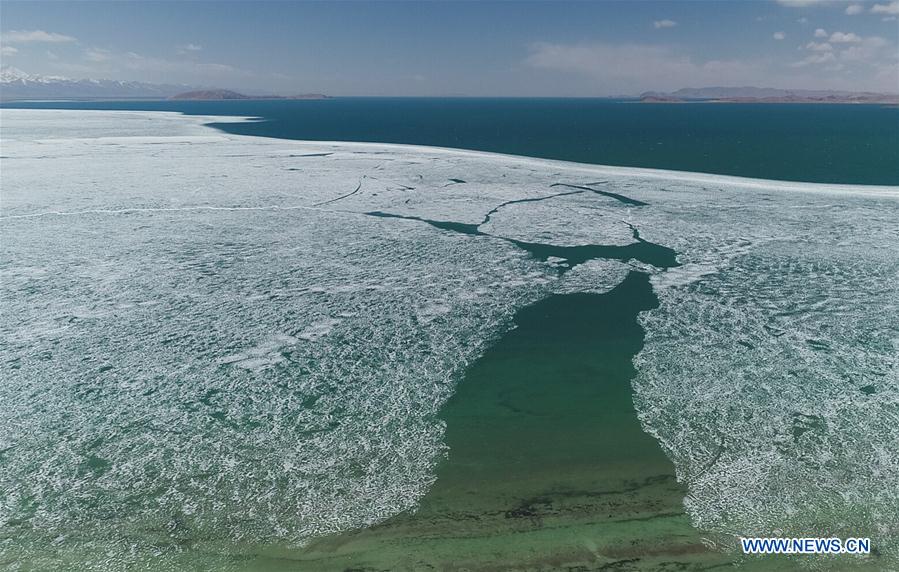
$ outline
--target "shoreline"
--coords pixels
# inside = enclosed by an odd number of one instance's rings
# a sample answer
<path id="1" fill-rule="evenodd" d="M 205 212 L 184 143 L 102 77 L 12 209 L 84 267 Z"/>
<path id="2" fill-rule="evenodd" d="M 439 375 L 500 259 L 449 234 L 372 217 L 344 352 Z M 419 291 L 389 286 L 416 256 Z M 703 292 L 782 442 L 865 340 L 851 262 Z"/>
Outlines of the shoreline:
<path id="1" fill-rule="evenodd" d="M 21 115 L 4 111 L 4 180 L 12 181 L 6 207 L 13 261 L 43 256 L 32 234 L 58 238 L 61 255 L 11 274 L 21 293 L 40 285 L 55 306 L 30 318 L 48 340 L 130 340 L 136 326 L 153 356 L 182 352 L 152 398 L 110 383 L 108 401 L 159 415 L 159 403 L 185 415 L 175 421 L 186 448 L 242 446 L 226 457 L 213 450 L 199 476 L 172 465 L 168 431 L 147 450 L 168 473 L 142 462 L 129 468 L 146 479 L 137 482 L 123 468 L 143 431 L 118 436 L 95 399 L 74 401 L 29 346 L 14 354 L 18 379 L 58 390 L 54 411 L 78 410 L 90 424 L 75 434 L 90 477 L 79 481 L 88 497 L 125 522 L 89 520 L 63 548 L 76 551 L 122 538 L 200 568 L 199 558 L 219 558 L 235 570 L 296 569 L 304 558 L 328 566 L 356 553 L 373 563 L 412 552 L 451 562 L 465 551 L 490 556 L 495 570 L 514 558 L 551 565 L 633 568 L 655 562 L 713 558 L 683 512 L 684 490 L 650 429 L 662 439 L 677 437 L 683 410 L 699 421 L 734 408 L 719 371 L 751 371 L 790 350 L 802 351 L 813 332 L 791 318 L 777 322 L 789 338 L 767 332 L 773 310 L 753 303 L 756 291 L 784 304 L 813 288 L 861 292 L 858 333 L 889 331 L 864 309 L 888 299 L 858 287 L 857 275 L 879 284 L 888 268 L 872 253 L 869 266 L 846 266 L 845 252 L 864 262 L 868 242 L 879 236 L 887 245 L 891 202 L 856 185 L 838 200 L 831 193 L 777 194 L 777 185 L 725 183 L 712 189 L 619 174 L 626 169 L 409 145 L 310 142 L 212 133 L 202 122 L 138 111 L 133 126 L 112 111 L 90 118 L 73 113 Z M 776 430 L 790 430 L 795 408 L 825 418 L 807 384 L 783 380 L 774 387 L 795 393 L 790 403 L 745 400 L 740 406 L 777 425 L 738 418 L 725 456 L 709 424 L 691 428 L 673 451 L 680 475 L 692 488 L 690 462 L 732 486 L 708 487 L 691 497 L 690 515 L 707 518 L 722 499 L 739 502 L 755 482 L 740 479 L 740 462 L 753 463 Z M 333 365 L 347 364 L 340 341 L 353 350 L 374 345 L 373 362 L 393 368 L 329 410 L 313 408 L 333 387 L 295 387 L 323 355 Z M 56 362 L 91 384 L 100 374 L 143 379 L 132 352 L 101 343 L 97 362 L 75 370 L 70 355 L 55 349 Z M 181 305 L 185 276 L 198 279 L 186 289 L 201 309 L 194 318 L 224 325 L 211 339 L 193 340 L 160 306 L 135 306 L 135 297 Z M 791 485 L 822 471 L 793 472 L 789 448 L 766 460 L 785 477 L 759 492 L 760 499 L 803 498 Z M 154 497 L 156 490 L 172 490 L 190 499 L 236 499 L 232 512 L 206 506 L 189 514 Z M 333 523 L 361 500 L 347 493 L 358 489 L 392 494 L 344 528 Z M 416 327 L 427 326 L 437 342 L 473 332 L 429 369 L 409 370 L 434 355 Z M 318 477 L 335 475 L 334 465 L 343 469 L 334 514 L 301 499 L 322 499 Z M 842 437 L 823 422 L 804 426 L 782 445 L 809 452 L 801 439 Z M 420 437 L 403 440 L 393 457 L 387 443 L 411 424 L 425 424 L 434 447 L 416 447 Z M 123 260 L 139 262 L 98 301 L 95 283 Z M 245 286 L 222 307 L 220 285 L 206 280 L 223 272 Z M 103 495 L 99 481 L 115 491 L 149 482 L 133 505 Z M 889 387 L 872 385 L 861 403 L 875 421 Z M 824 481 L 822 491 L 879 491 L 861 478 L 856 482 Z M 514 318 L 519 327 L 494 338 L 477 327 L 490 317 L 504 325 Z M 378 347 L 404 349 L 419 344 L 423 352 L 384 363 Z M 259 490 L 232 489 L 250 468 L 273 468 L 258 475 Z M 292 414 L 312 413 L 303 423 L 285 428 L 273 404 Z M 749 353 L 732 332 L 746 330 L 766 353 Z M 773 530 L 738 519 L 714 532 Z M 303 438 L 334 435 L 360 418 L 367 421 L 329 444 Z M 688 389 L 663 385 L 683 366 L 692 385 Z M 636 411 L 633 358 L 639 353 L 643 385 Z M 306 462 L 308 480 L 291 456 L 302 449 L 319 451 Z M 27 477 L 37 492 L 48 495 L 51 474 Z M 34 414 L 21 438 L 48 434 Z M 389 474 L 376 463 L 393 458 L 414 460 Z M 403 482 L 410 469 L 425 467 L 411 495 Z M 86 149 L 110 168 L 98 171 L 79 159 Z M 318 379 L 352 380 L 352 373 L 330 367 Z M 153 185 L 148 171 L 175 177 L 170 185 Z M 10 402 L 28 412 L 23 391 L 9 391 Z M 431 462 L 447 445 L 433 490 Z M 70 331 L 47 329 L 45 318 L 70 323 Z M 254 390 L 268 376 L 283 393 Z M 72 259 L 92 270 L 75 275 L 65 271 Z M 79 307 L 57 292 L 71 291 L 79 286 Z M 721 302 L 735 303 L 733 315 L 714 313 Z M 117 438 L 107 443 L 86 440 L 105 431 Z M 440 287 L 410 303 L 423 284 Z M 309 528 L 290 534 L 297 518 L 309 520 Z M 340 447 L 364 443 L 349 460 Z M 41 138 L 83 131 L 95 137 Z M 661 539 L 661 553 L 639 539 Z M 614 172 L 615 180 L 593 182 L 595 175 Z M 710 362 L 724 366 L 711 374 L 699 368 Z M 190 364 L 191 384 L 182 383 L 184 363 Z M 766 276 L 762 291 L 746 277 Z M 682 269 L 668 271 L 676 249 Z M 466 373 L 458 388 L 445 376 Z M 378 394 L 393 379 L 399 392 Z M 796 521 L 799 534 L 818 525 Z M 818 253 L 836 235 L 842 244 Z M 173 490 L 167 474 L 185 479 Z M 109 194 L 81 192 L 83 183 Z M 106 356 L 125 358 L 109 369 Z M 321 300 L 320 311 L 300 313 Z M 93 251 L 107 258 L 81 260 Z M 769 515 L 779 506 L 757 505 Z M 315 538 L 307 548 L 287 547 Z M 810 267 L 819 281 L 805 282 Z M 382 422 L 389 404 L 393 423 Z M 868 363 L 890 363 L 872 354 Z M 350 264 L 328 267 L 336 257 Z M 566 233 L 573 220 L 581 233 Z"/>
<path id="2" fill-rule="evenodd" d="M 513 160 L 528 165 L 584 170 L 603 175 L 626 177 L 630 176 L 679 181 L 687 183 L 736 185 L 785 191 L 846 193 L 859 191 L 899 196 L 899 185 L 862 183 L 838 183 L 754 177 L 711 172 L 608 164 L 549 158 L 536 155 L 515 154 L 467 148 L 411 143 L 399 143 L 357 140 L 311 139 L 298 139 L 276 135 L 245 133 L 228 129 L 227 125 L 274 122 L 274 118 L 251 114 L 224 115 L 200 113 L 195 114 L 184 110 L 99 109 L 20 107 L 0 105 L 0 114 L 9 111 L 44 112 L 117 113 L 178 115 L 195 127 L 201 127 L 231 137 L 281 141 L 299 144 L 336 146 L 354 146 L 392 150 L 408 149 L 427 152 L 436 151 L 465 157 L 498 158 L 507 164 Z"/>

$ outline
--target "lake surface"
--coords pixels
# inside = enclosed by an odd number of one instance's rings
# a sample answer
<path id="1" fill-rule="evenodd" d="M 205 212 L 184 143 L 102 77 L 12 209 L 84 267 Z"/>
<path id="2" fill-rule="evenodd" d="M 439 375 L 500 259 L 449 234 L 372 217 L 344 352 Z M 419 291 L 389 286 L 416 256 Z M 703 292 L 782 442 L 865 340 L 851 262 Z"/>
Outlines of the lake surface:
<path id="1" fill-rule="evenodd" d="M 899 187 L 797 183 L 572 163 L 422 146 L 308 142 L 229 134 L 276 124 L 143 111 L 3 110 L 0 364 L 0 568 L 15 570 L 129 570 L 258 572 L 306 570 L 534 569 L 703 570 L 737 561 L 744 571 L 795 570 L 797 558 L 743 559 L 736 551 L 736 536 L 871 536 L 876 552 L 867 558 L 815 558 L 820 570 L 884 571 L 899 561 L 895 403 L 899 402 L 896 353 Z"/>
<path id="2" fill-rule="evenodd" d="M 256 116 L 263 118 L 263 122 L 219 124 L 215 127 L 238 134 L 306 140 L 399 143 L 458 148 L 598 164 L 643 167 L 781 180 L 882 185 L 899 185 L 899 107 L 878 105 L 802 104 L 645 104 L 624 100 L 586 99 L 446 98 L 336 98 L 327 100 L 80 102 L 8 103 L 6 107 L 85 109 L 118 109 L 180 111 L 186 114 Z"/>

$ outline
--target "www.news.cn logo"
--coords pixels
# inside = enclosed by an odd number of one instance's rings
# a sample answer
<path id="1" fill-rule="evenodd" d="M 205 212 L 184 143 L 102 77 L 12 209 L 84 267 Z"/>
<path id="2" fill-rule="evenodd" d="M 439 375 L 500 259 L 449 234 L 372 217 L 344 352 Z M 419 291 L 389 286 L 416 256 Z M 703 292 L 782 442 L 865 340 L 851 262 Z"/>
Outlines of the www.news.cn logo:
<path id="1" fill-rule="evenodd" d="M 870 554 L 870 538 L 849 538 L 845 539 L 833 538 L 759 538 L 741 538 L 742 551 L 746 554 Z"/>

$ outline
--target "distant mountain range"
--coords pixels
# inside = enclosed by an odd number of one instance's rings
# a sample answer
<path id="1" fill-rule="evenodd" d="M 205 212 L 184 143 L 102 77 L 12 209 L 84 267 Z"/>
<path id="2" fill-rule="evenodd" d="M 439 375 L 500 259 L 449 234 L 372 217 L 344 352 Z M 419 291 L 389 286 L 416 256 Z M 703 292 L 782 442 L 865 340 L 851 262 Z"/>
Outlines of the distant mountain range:
<path id="1" fill-rule="evenodd" d="M 290 96 L 279 96 L 271 95 L 253 96 L 243 94 L 229 90 L 221 89 L 209 89 L 207 90 L 197 90 L 174 95 L 169 99 L 178 100 L 239 100 L 262 99 L 276 99 L 280 100 L 287 99 L 327 99 L 328 96 L 321 94 L 305 94 Z"/>
<path id="2" fill-rule="evenodd" d="M 0 100 L 78 99 L 166 99 L 189 100 L 235 100 L 258 99 L 324 99 L 328 97 L 321 94 L 307 94 L 291 96 L 259 95 L 247 95 L 229 90 L 210 88 L 199 88 L 195 86 L 97 79 L 73 79 L 65 77 L 29 74 L 11 66 L 3 66 L 0 70 Z"/>
<path id="3" fill-rule="evenodd" d="M 98 79 L 74 79 L 65 77 L 29 74 L 11 66 L 3 66 L 0 70 L 0 100 L 75 99 L 154 99 L 209 100 L 284 99 L 324 99 L 329 97 L 321 94 L 309 94 L 290 96 L 260 95 L 248 95 L 228 90 L 184 85 Z M 817 90 L 794 90 L 748 87 L 719 87 L 685 88 L 672 92 L 646 92 L 640 95 L 641 101 L 649 103 L 669 103 L 704 101 L 719 102 L 807 102 L 830 103 L 880 103 L 899 104 L 899 94 Z"/>
<path id="4" fill-rule="evenodd" d="M 29 74 L 11 66 L 3 66 L 0 70 L 0 99 L 5 100 L 38 99 L 103 99 L 150 98 L 157 99 L 166 98 L 191 89 L 191 86 L 147 83 L 142 82 L 94 79 L 82 79 L 78 80 L 60 76 L 49 76 Z"/>
<path id="5" fill-rule="evenodd" d="M 763 88 L 748 86 L 744 87 L 719 87 L 685 88 L 672 92 L 646 92 L 640 95 L 641 101 L 652 103 L 702 101 L 778 103 L 776 102 L 815 103 L 899 103 L 899 94 L 889 94 L 870 92 L 852 92 L 846 91 Z"/>

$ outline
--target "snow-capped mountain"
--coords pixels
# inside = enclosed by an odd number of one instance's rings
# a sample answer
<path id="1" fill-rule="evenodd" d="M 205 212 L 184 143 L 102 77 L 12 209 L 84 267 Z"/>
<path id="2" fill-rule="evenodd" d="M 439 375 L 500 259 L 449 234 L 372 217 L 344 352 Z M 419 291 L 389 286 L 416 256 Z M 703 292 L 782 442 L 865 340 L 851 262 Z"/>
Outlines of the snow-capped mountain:
<path id="1" fill-rule="evenodd" d="M 59 76 L 32 75 L 10 66 L 3 66 L 0 70 L 0 99 L 6 100 L 21 99 L 58 99 L 81 98 L 164 98 L 195 88 L 185 85 L 174 85 L 99 79 L 75 79 Z"/>

